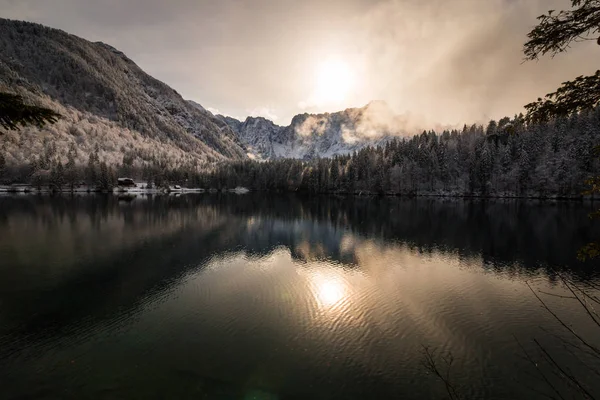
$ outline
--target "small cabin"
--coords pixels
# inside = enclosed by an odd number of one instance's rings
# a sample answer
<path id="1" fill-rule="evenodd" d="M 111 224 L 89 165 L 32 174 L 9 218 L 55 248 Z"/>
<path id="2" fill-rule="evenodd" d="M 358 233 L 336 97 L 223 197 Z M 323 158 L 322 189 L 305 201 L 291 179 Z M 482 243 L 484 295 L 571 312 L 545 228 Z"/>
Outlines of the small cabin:
<path id="1" fill-rule="evenodd" d="M 136 185 L 135 181 L 131 178 L 118 178 L 117 183 L 118 186 L 121 187 L 136 187 Z"/>

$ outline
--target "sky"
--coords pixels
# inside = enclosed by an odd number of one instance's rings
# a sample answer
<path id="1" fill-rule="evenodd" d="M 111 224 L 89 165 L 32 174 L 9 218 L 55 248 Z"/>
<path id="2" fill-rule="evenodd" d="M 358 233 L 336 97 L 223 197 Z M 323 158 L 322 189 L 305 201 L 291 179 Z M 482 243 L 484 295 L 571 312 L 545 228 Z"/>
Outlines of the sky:
<path id="1" fill-rule="evenodd" d="M 188 99 L 194 100 L 214 112 L 244 118 L 249 115 L 267 117 L 284 126 L 297 114 L 340 111 L 345 108 L 363 106 L 373 100 L 384 100 L 398 113 L 417 116 L 431 124 L 456 124 L 482 122 L 521 112 L 524 105 L 557 88 L 560 83 L 580 75 L 594 73 L 600 63 L 600 47 L 593 42 L 577 44 L 568 53 L 523 64 L 522 48 L 527 33 L 536 23 L 536 17 L 550 9 L 568 9 L 568 0 L 170 0 L 0 0 L 0 17 L 37 22 L 72 33 L 92 41 L 103 41 L 121 50 L 152 76 L 168 84 Z"/>

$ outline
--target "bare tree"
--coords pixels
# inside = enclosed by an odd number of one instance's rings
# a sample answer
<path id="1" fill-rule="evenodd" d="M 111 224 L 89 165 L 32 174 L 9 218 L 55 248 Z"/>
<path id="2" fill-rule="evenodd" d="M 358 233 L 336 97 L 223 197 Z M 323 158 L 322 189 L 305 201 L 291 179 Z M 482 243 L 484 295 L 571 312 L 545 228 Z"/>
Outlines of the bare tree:
<path id="1" fill-rule="evenodd" d="M 593 381 L 600 382 L 600 349 L 593 338 L 600 338 L 600 315 L 595 307 L 600 306 L 600 286 L 589 282 L 577 282 L 567 275 L 553 270 L 567 294 L 561 295 L 535 290 L 530 283 L 525 283 L 546 312 L 550 314 L 557 323 L 560 329 L 558 333 L 542 328 L 545 336 L 554 338 L 561 344 L 560 348 L 564 356 L 568 356 L 568 362 L 563 356 L 560 362 L 556 355 L 538 340 L 534 338 L 535 352 L 528 352 L 520 342 L 516 339 L 525 357 L 534 368 L 539 378 L 544 381 L 550 392 L 546 396 L 553 399 L 581 398 L 586 399 L 599 399 L 598 385 L 592 385 L 579 373 L 573 372 L 575 367 L 580 371 L 585 371 L 585 376 L 594 376 Z M 556 297 L 573 301 L 585 315 L 594 329 L 593 337 L 587 336 L 579 332 L 573 327 L 548 304 L 546 297 Z"/>
<path id="2" fill-rule="evenodd" d="M 448 395 L 450 400 L 459 400 L 463 398 L 460 391 L 453 381 L 451 372 L 454 361 L 454 357 L 450 352 L 440 355 L 436 349 L 432 349 L 427 346 L 423 346 L 423 353 L 424 357 L 423 364 L 426 369 L 444 383 L 446 392 Z"/>

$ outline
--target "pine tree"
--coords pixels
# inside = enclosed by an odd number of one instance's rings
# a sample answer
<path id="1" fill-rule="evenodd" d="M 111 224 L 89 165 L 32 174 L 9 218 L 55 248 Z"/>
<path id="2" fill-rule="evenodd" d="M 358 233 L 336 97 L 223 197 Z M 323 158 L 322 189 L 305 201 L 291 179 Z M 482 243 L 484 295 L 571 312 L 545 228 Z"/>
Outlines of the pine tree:
<path id="1" fill-rule="evenodd" d="M 40 169 L 48 170 L 52 167 L 52 163 L 56 156 L 56 148 L 55 143 L 50 140 L 49 138 L 45 138 L 43 144 L 43 153 L 42 157 L 40 161 Z"/>
<path id="2" fill-rule="evenodd" d="M 160 170 L 155 168 L 152 175 L 154 176 L 154 185 L 156 188 L 160 188 L 164 186 L 165 182 L 164 178 L 163 171 Z M 221 189 L 221 183 L 219 182 L 215 185 L 217 189 Z"/>
<path id="3" fill-rule="evenodd" d="M 132 175 L 133 169 L 134 158 L 133 154 L 129 153 L 127 153 L 123 155 L 123 157 L 122 162 L 120 170 L 121 170 L 121 175 L 124 177 L 128 177 Z"/>
<path id="4" fill-rule="evenodd" d="M 2 182 L 5 177 L 6 159 L 4 153 L 6 152 L 2 149 L 0 149 L 0 183 Z"/>
<path id="5" fill-rule="evenodd" d="M 113 181 L 111 172 L 106 162 L 102 161 L 100 164 L 98 181 L 99 183 L 99 188 L 102 190 L 111 190 L 113 187 Z"/>
<path id="6" fill-rule="evenodd" d="M 40 127 L 47 123 L 55 123 L 61 115 L 49 109 L 25 104 L 23 98 L 18 95 L 0 92 L 0 127 L 9 130 L 15 130 L 21 127 L 25 127 L 31 125 L 39 126 Z"/>
<path id="7" fill-rule="evenodd" d="M 95 186 L 99 184 L 98 180 L 99 176 L 98 169 L 99 158 L 98 153 L 97 149 L 89 155 L 87 168 L 86 172 L 86 176 L 88 185 Z"/>
<path id="8" fill-rule="evenodd" d="M 78 173 L 75 162 L 77 154 L 77 151 L 73 142 L 71 145 L 67 157 L 67 163 L 65 167 L 66 182 L 67 182 L 69 186 L 71 191 L 73 191 L 76 184 L 78 180 Z"/>
<path id="9" fill-rule="evenodd" d="M 339 162 L 338 157 L 334 158 L 331 164 L 330 183 L 330 190 L 334 192 L 339 190 L 339 178 L 340 180 L 339 171 Z"/>
<path id="10" fill-rule="evenodd" d="M 59 159 L 53 166 L 50 173 L 50 182 L 54 190 L 61 191 L 65 181 L 65 174 L 64 167 L 61 161 Z"/>

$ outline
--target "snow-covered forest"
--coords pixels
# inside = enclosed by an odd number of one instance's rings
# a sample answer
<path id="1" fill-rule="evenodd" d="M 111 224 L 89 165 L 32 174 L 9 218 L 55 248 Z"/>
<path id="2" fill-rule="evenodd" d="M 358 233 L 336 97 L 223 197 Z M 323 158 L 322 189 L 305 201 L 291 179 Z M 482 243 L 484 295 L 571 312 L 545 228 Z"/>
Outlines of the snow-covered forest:
<path id="1" fill-rule="evenodd" d="M 98 147 L 84 155 L 73 141 L 69 149 L 58 151 L 55 143 L 47 138 L 28 162 L 17 167 L 9 167 L 0 154 L 0 182 L 20 181 L 41 185 L 49 184 L 63 189 L 82 181 L 104 188 L 110 187 L 118 176 L 130 176 L 160 185 L 167 182 L 205 188 L 223 189 L 244 186 L 252 190 L 301 191 L 317 193 L 380 193 L 411 195 L 457 195 L 545 197 L 579 197 L 586 188 L 585 181 L 597 174 L 600 166 L 594 149 L 600 143 L 600 108 L 591 111 L 555 120 L 548 123 L 529 125 L 519 116 L 490 122 L 486 127 L 479 125 L 466 126 L 461 130 L 424 132 L 409 139 L 397 138 L 379 147 L 367 147 L 352 154 L 312 160 L 282 159 L 261 162 L 250 160 L 213 163 L 200 163 L 182 159 L 179 165 L 172 160 L 152 158 L 151 143 L 148 149 L 147 163 L 141 167 L 133 163 L 143 149 L 126 152 L 121 160 L 106 160 Z M 86 156 L 84 165 L 77 161 Z"/>
<path id="2" fill-rule="evenodd" d="M 487 127 L 478 125 L 466 126 L 461 130 L 444 131 L 440 133 L 428 131 L 409 139 L 395 139 L 380 147 L 369 147 L 349 155 L 311 161 L 286 159 L 263 162 L 245 161 L 222 164 L 213 172 L 199 177 L 200 183 L 215 188 L 242 186 L 258 190 L 267 190 L 356 193 L 361 192 L 415 195 L 460 195 L 550 197 L 578 197 L 586 188 L 585 181 L 596 174 L 600 165 L 593 150 L 600 142 L 600 107 L 595 110 L 558 119 L 543 124 L 527 125 L 521 116 L 490 122 Z"/>
<path id="3" fill-rule="evenodd" d="M 72 145 L 76 147 L 75 162 L 79 165 L 87 164 L 87 157 L 97 149 L 100 159 L 115 167 L 125 158 L 133 158 L 132 164 L 140 169 L 149 165 L 166 163 L 172 168 L 180 168 L 185 165 L 229 159 L 242 159 L 246 153 L 236 134 L 220 119 L 186 101 L 172 88 L 148 75 L 123 53 L 104 43 L 93 43 L 62 31 L 33 23 L 0 19 L 0 91 L 20 95 L 29 104 L 50 108 L 63 116 L 57 123 L 43 128 L 29 127 L 19 132 L 0 132 L 0 149 L 6 163 L 11 169 L 22 167 L 51 152 L 52 161 L 67 162 L 67 154 Z M 54 148 L 45 149 L 45 141 L 52 141 Z"/>

